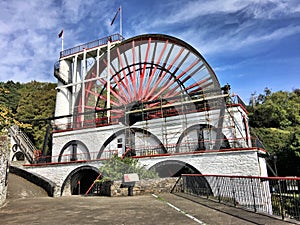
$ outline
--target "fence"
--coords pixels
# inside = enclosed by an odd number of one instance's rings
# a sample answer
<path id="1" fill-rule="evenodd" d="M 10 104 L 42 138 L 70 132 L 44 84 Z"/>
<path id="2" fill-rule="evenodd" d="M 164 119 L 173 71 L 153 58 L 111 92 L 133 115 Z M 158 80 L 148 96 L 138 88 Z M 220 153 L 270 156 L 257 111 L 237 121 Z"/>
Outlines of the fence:
<path id="1" fill-rule="evenodd" d="M 181 176 L 173 188 L 172 193 L 180 192 L 206 198 L 231 205 L 237 207 L 243 208 L 257 212 L 262 212 L 272 215 L 281 216 L 282 219 L 289 218 L 300 220 L 300 194 L 299 190 L 300 186 L 300 178 L 278 177 L 263 177 L 241 176 L 208 175 L 194 174 L 186 174 Z"/>
<path id="2" fill-rule="evenodd" d="M 113 34 L 113 35 L 92 41 L 75 47 L 61 51 L 60 54 L 60 56 L 61 58 L 69 55 L 77 53 L 84 50 L 84 49 L 88 49 L 96 47 L 107 44 L 108 40 L 112 41 L 110 42 L 121 41 L 125 39 L 119 34 Z"/>

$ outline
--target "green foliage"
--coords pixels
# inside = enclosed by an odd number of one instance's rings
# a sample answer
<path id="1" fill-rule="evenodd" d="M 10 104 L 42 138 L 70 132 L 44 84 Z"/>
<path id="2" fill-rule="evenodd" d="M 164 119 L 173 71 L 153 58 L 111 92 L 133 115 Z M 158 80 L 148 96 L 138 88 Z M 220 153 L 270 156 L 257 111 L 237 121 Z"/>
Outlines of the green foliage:
<path id="1" fill-rule="evenodd" d="M 50 83 L 46 83 L 33 81 L 29 83 L 23 84 L 19 91 L 20 95 L 19 103 L 17 109 L 16 117 L 21 121 L 25 121 L 42 119 L 52 117 L 54 113 L 56 94 L 55 88 L 57 84 Z M 37 149 L 42 149 L 44 139 L 47 127 L 47 123 L 38 121 L 36 122 L 31 122 L 32 126 L 33 127 L 25 129 L 25 131 L 31 138 Z"/>
<path id="2" fill-rule="evenodd" d="M 249 121 L 252 128 L 252 132 L 256 134 L 263 143 L 267 151 L 272 155 L 276 155 L 278 159 L 277 160 L 278 174 L 284 176 L 300 176 L 300 90 L 296 89 L 292 92 L 280 91 L 273 93 L 267 88 L 265 90 L 265 94 L 261 94 L 256 98 L 252 98 L 251 104 L 248 108 L 249 114 Z"/>
<path id="3" fill-rule="evenodd" d="M 300 126 L 300 99 L 299 92 L 297 89 L 293 92 L 288 92 L 282 91 L 271 93 L 269 89 L 265 88 L 265 95 L 260 94 L 257 98 L 252 100 L 252 107 L 248 107 L 249 112 L 250 124 L 253 127 L 260 127 L 279 128 L 283 129 L 292 126 Z"/>
<path id="4" fill-rule="evenodd" d="M 140 179 L 147 178 L 158 178 L 158 176 L 154 171 L 150 171 L 145 168 L 139 164 L 138 159 L 126 157 L 122 158 L 115 156 L 111 159 L 103 161 L 104 165 L 100 168 L 100 170 L 104 177 L 111 180 L 121 180 L 124 173 L 125 174 L 131 173 L 135 173 L 139 174 Z"/>
<path id="5" fill-rule="evenodd" d="M 38 149 L 42 149 L 43 142 L 47 127 L 47 124 L 44 122 L 33 122 L 29 120 L 34 120 L 53 116 L 55 104 L 56 94 L 55 90 L 56 84 L 39 82 L 33 81 L 28 83 L 22 84 L 18 82 L 9 81 L 5 83 L 0 81 L 0 131 L 14 124 L 16 124 L 23 128 Z M 19 123 L 18 121 L 26 121 L 31 125 Z"/>
<path id="6" fill-rule="evenodd" d="M 4 82 L 0 82 L 0 104 L 5 106 L 7 108 L 13 113 L 17 113 L 16 112 L 20 97 L 19 89 L 21 88 L 21 84 L 19 82 L 15 83 L 13 81 L 9 81 L 5 83 Z"/>
<path id="7" fill-rule="evenodd" d="M 8 109 L 5 105 L 1 105 L 0 103 L 0 134 L 3 134 L 7 132 L 7 128 L 15 124 L 22 128 L 30 128 L 30 125 L 21 123 L 18 121 L 14 119 L 14 116 L 10 109 Z"/>
<path id="8" fill-rule="evenodd" d="M 16 110 L 16 105 L 17 107 L 18 103 L 19 96 L 16 89 L 20 84 L 15 85 L 12 81 L 10 81 L 6 83 L 1 82 L 0 85 L 0 133 L 6 133 L 8 128 L 13 125 L 15 124 L 19 126 L 20 127 L 24 128 L 31 127 L 27 124 L 25 124 L 21 123 L 15 119 L 14 111 Z"/>

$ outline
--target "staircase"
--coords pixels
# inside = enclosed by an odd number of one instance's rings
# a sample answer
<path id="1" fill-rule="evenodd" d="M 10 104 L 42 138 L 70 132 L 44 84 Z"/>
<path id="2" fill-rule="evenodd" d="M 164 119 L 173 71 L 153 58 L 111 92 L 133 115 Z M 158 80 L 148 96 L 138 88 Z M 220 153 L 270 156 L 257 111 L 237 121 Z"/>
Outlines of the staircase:
<path id="1" fill-rule="evenodd" d="M 34 145 L 26 134 L 21 131 L 17 125 L 13 125 L 13 126 L 9 128 L 9 129 L 11 136 L 19 147 L 20 149 L 23 153 L 25 157 L 28 161 L 31 164 L 35 162 L 35 156 L 34 154 L 36 149 Z"/>

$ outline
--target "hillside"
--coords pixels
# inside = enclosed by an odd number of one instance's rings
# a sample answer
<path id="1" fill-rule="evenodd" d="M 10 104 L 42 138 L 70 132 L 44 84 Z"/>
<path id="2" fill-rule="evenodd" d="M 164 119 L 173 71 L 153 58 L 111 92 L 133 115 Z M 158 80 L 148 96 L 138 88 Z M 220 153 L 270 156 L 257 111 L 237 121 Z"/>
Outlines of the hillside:
<path id="1" fill-rule="evenodd" d="M 34 81 L 27 83 L 16 83 L 12 81 L 5 82 L 0 82 L 0 88 L 1 92 L 0 97 L 0 107 L 1 113 L 0 120 L 4 122 L 0 125 L 1 130 L 6 124 L 7 118 L 13 118 L 18 121 L 25 121 L 46 118 L 53 116 L 55 107 L 56 92 L 55 90 L 56 84 L 52 83 L 47 83 Z M 32 140 L 38 149 L 42 149 L 44 138 L 46 132 L 47 126 L 47 122 L 43 121 L 30 122 L 31 126 L 27 126 L 23 129 Z M 48 142 L 48 146 L 47 150 L 51 149 L 51 142 Z M 14 120 L 9 123 L 15 122 Z"/>

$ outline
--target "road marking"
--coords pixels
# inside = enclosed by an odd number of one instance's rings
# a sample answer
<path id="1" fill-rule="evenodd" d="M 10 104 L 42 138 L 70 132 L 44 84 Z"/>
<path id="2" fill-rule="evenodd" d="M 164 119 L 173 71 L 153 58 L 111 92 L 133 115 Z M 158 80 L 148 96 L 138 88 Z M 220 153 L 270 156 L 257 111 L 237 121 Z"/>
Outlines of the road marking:
<path id="1" fill-rule="evenodd" d="M 183 214 L 194 221 L 200 224 L 205 225 L 207 224 L 202 221 L 187 213 L 175 206 L 165 200 L 161 197 L 158 196 L 154 194 L 152 194 L 152 196 L 158 199 L 159 200 L 160 200 L 170 206 L 170 207 Z"/>

